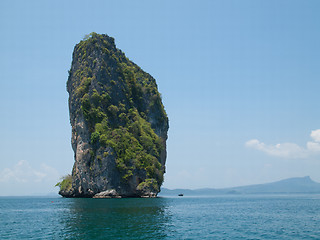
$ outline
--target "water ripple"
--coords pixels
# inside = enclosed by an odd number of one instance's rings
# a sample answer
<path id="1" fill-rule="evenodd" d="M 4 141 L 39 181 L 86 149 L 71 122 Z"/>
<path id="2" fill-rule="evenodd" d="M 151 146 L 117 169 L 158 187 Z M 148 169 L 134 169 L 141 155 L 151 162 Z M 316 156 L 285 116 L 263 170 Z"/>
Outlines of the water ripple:
<path id="1" fill-rule="evenodd" d="M 320 197 L 316 195 L 305 195 L 297 196 L 222 196 L 207 198 L 186 198 L 126 199 L 84 199 L 44 198 L 0 198 L 0 239 L 320 239 Z"/>

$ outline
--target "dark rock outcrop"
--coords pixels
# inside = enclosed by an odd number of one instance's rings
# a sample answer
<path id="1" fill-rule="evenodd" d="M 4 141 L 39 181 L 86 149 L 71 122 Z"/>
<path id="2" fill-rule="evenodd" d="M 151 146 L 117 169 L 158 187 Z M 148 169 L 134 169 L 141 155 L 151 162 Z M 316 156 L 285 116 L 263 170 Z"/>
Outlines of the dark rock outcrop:
<path id="1" fill-rule="evenodd" d="M 155 79 L 127 58 L 122 51 L 116 48 L 113 37 L 92 33 L 89 37 L 75 46 L 72 63 L 67 84 L 67 90 L 69 94 L 69 102 L 70 120 L 72 128 L 72 145 L 75 161 L 72 172 L 72 185 L 60 190 L 59 194 L 65 197 L 156 197 L 160 189 L 165 171 L 166 155 L 166 143 L 168 127 L 168 119 L 162 103 L 161 97 L 158 91 Z"/>

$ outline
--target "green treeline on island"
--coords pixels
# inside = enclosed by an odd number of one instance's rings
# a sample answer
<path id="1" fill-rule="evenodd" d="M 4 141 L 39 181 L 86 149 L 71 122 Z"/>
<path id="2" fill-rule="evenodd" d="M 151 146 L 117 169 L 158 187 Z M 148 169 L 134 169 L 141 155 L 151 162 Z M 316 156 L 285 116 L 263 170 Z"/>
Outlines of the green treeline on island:
<path id="1" fill-rule="evenodd" d="M 166 151 L 165 142 L 167 137 L 168 123 L 168 118 L 163 106 L 160 93 L 158 91 L 156 82 L 152 77 L 131 61 L 119 50 L 115 46 L 113 37 L 92 33 L 78 44 L 74 49 L 72 66 L 70 70 L 67 85 L 69 96 L 70 119 L 72 127 L 72 142 L 75 153 L 75 164 L 72 175 L 67 176 L 57 184 L 60 188 L 60 194 L 67 196 L 89 196 L 112 189 L 116 191 L 118 195 L 137 196 L 149 193 L 158 193 L 164 177 Z M 106 168 L 104 161 L 109 162 L 114 161 L 115 168 L 100 172 L 101 168 Z M 86 184 L 82 184 L 83 173 L 87 175 Z M 104 178 L 105 187 L 102 183 L 95 184 L 95 181 L 99 181 Z M 117 170 L 117 174 L 107 172 Z M 86 189 L 76 190 L 80 187 Z"/>

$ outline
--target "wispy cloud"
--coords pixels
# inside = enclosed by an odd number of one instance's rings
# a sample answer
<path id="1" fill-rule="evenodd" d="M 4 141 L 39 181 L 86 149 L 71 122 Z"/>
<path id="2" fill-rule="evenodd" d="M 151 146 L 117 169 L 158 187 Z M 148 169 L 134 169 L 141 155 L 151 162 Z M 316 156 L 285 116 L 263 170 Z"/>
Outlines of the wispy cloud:
<path id="1" fill-rule="evenodd" d="M 320 129 L 315 130 L 311 131 L 311 134 L 310 135 L 312 139 L 316 142 L 320 142 Z"/>
<path id="2" fill-rule="evenodd" d="M 245 143 L 246 147 L 255 149 L 264 152 L 269 155 L 278 157 L 289 158 L 306 158 L 312 155 L 316 154 L 320 154 L 320 129 L 319 129 L 312 131 L 310 135 L 312 139 L 313 140 L 306 143 L 306 147 L 302 147 L 294 143 L 280 143 L 273 145 L 269 145 L 259 141 L 260 140 L 254 139 L 250 140 Z"/>
<path id="3" fill-rule="evenodd" d="M 0 172 L 0 182 L 4 183 L 9 182 L 26 183 L 39 182 L 47 180 L 57 179 L 59 178 L 59 174 L 57 170 L 45 164 L 41 164 L 38 169 L 34 169 L 29 163 L 28 161 L 22 160 L 21 160 L 11 168 L 6 168 L 1 171 Z"/>

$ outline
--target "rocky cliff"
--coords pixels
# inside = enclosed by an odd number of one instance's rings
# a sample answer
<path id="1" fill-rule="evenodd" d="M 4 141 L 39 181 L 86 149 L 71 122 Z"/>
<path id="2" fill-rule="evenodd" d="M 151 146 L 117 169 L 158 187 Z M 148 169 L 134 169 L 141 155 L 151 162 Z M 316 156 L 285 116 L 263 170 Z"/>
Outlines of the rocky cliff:
<path id="1" fill-rule="evenodd" d="M 156 197 L 160 189 L 165 171 L 166 155 L 166 143 L 168 127 L 168 119 L 162 103 L 155 79 L 127 58 L 124 53 L 115 46 L 114 39 L 106 35 L 93 33 L 74 47 L 72 64 L 67 83 L 67 90 L 69 94 L 69 101 L 70 121 L 72 128 L 72 145 L 75 161 L 71 175 L 58 184 L 60 188 L 59 194 L 65 197 Z"/>

